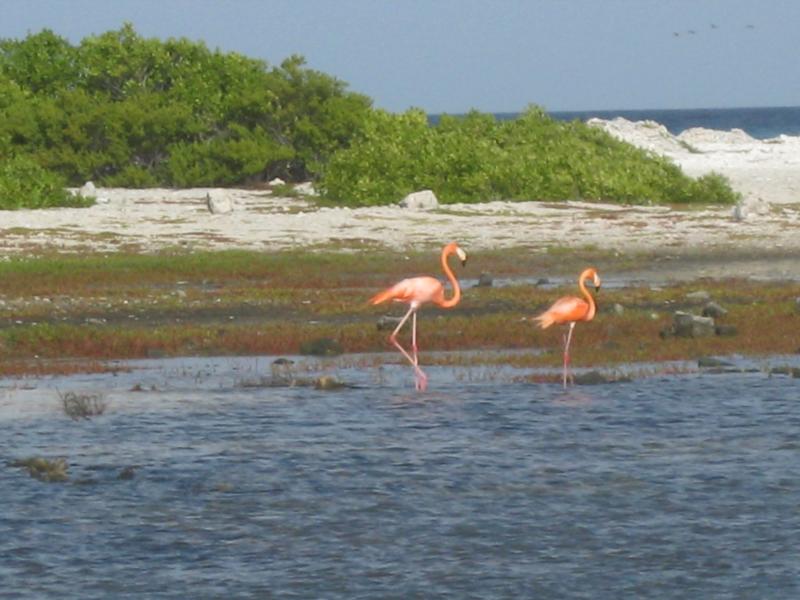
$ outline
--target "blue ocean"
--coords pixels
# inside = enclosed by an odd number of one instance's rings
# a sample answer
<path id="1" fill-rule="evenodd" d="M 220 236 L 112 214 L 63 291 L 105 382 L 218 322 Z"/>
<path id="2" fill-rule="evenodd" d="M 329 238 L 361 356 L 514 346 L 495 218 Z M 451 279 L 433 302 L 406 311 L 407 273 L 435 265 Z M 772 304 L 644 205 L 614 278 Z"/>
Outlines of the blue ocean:
<path id="1" fill-rule="evenodd" d="M 697 127 L 718 130 L 730 130 L 736 128 L 743 130 L 753 137 L 759 139 L 768 139 L 782 135 L 800 135 L 800 107 L 751 107 L 747 108 L 653 109 L 627 110 L 567 111 L 548 111 L 549 115 L 555 119 L 564 121 L 579 120 L 583 121 L 593 118 L 608 120 L 620 117 L 633 121 L 652 120 L 664 125 L 672 134 L 677 135 L 687 129 Z M 513 112 L 493 113 L 498 120 L 509 120 L 517 117 L 520 113 Z M 436 123 L 441 115 L 430 115 L 430 123 Z"/>
<path id="2" fill-rule="evenodd" d="M 672 133 L 676 135 L 689 128 L 697 127 L 718 130 L 742 129 L 756 139 L 769 139 L 782 134 L 789 135 L 800 135 L 800 107 L 753 107 L 749 108 L 717 108 L 654 110 L 611 110 L 568 112 L 549 112 L 552 117 L 559 120 L 586 120 L 592 118 L 610 119 L 621 117 L 634 121 L 649 120 L 655 121 L 663 125 Z M 497 114 L 498 118 L 514 118 L 514 113 Z"/>

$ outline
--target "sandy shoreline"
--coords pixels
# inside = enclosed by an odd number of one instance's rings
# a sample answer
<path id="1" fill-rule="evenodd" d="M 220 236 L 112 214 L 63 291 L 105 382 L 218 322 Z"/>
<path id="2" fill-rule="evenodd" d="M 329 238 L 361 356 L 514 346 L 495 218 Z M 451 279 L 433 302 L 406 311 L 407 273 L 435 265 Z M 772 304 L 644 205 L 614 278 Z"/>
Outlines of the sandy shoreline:
<path id="1" fill-rule="evenodd" d="M 70 252 L 154 251 L 165 248 L 208 249 L 241 248 L 260 250 L 338 247 L 357 249 L 379 245 L 395 249 L 435 247 L 445 240 L 456 239 L 472 250 L 523 247 L 542 252 L 549 247 L 595 248 L 623 253 L 634 251 L 673 253 L 735 250 L 740 254 L 768 252 L 796 259 L 800 251 L 800 137 L 782 137 L 764 141 L 756 140 L 739 131 L 721 132 L 694 129 L 673 137 L 662 127 L 652 122 L 632 123 L 620 119 L 596 123 L 629 142 L 670 157 L 692 177 L 715 171 L 725 175 L 744 196 L 738 219 L 730 207 L 706 210 L 588 203 L 491 202 L 479 204 L 451 204 L 433 212 L 411 211 L 399 207 L 345 208 L 318 208 L 308 200 L 275 197 L 268 191 L 230 190 L 234 210 L 227 214 L 210 214 L 205 203 L 208 189 L 169 190 L 98 189 L 98 197 L 105 201 L 87 209 L 20 210 L 0 212 L 0 249 L 5 256 L 53 251 Z M 787 277 L 800 278 L 800 261 L 790 259 L 780 271 Z"/>

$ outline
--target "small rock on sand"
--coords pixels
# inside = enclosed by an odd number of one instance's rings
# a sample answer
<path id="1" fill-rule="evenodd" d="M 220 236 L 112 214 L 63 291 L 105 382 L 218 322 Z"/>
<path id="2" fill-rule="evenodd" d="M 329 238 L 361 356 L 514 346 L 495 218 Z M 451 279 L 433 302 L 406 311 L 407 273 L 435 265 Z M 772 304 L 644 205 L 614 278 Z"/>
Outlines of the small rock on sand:
<path id="1" fill-rule="evenodd" d="M 439 204 L 438 199 L 432 190 L 421 190 L 421 191 L 410 193 L 400 201 L 399 206 L 412 210 L 430 210 L 438 208 Z"/>
<path id="2" fill-rule="evenodd" d="M 233 212 L 233 203 L 231 198 L 227 191 L 222 189 L 216 189 L 207 191 L 206 201 L 209 212 L 213 214 L 227 214 Z"/>

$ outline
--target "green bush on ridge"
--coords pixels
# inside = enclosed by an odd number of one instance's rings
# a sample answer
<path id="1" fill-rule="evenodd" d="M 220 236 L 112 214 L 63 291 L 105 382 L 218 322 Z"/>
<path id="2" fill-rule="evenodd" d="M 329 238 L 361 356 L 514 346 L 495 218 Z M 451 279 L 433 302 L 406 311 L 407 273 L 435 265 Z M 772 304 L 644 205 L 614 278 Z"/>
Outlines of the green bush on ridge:
<path id="1" fill-rule="evenodd" d="M 393 203 L 410 192 L 424 188 L 433 189 L 442 203 L 496 200 L 542 200 L 555 201 L 572 199 L 656 203 L 730 203 L 739 198 L 721 175 L 708 175 L 696 180 L 688 177 L 671 161 L 618 140 L 601 130 L 580 122 L 561 123 L 556 121 L 534 106 L 512 121 L 496 121 L 493 116 L 474 112 L 461 118 L 443 117 L 437 126 L 428 126 L 425 114 L 415 109 L 399 115 L 374 111 L 355 142 L 333 155 L 323 171 L 319 186 L 324 196 L 333 201 L 357 205 Z"/>
<path id="2" fill-rule="evenodd" d="M 0 161 L 3 165 L 0 207 L 59 205 L 82 202 L 62 191 L 61 185 L 79 186 L 90 180 L 101 186 L 145 187 L 162 186 L 230 186 L 265 182 L 277 176 L 289 181 L 313 179 L 327 200 L 341 204 L 362 205 L 390 203 L 417 189 L 431 188 L 443 202 L 493 200 L 560 200 L 571 199 L 663 203 L 730 203 L 738 198 L 724 178 L 716 174 L 692 180 L 669 160 L 636 148 L 584 123 L 558 123 L 534 106 L 513 121 L 498 121 L 491 115 L 474 112 L 462 117 L 445 116 L 433 127 L 420 109 L 397 114 L 374 109 L 369 97 L 348 91 L 344 82 L 306 67 L 301 57 L 291 56 L 276 66 L 232 52 L 224 53 L 183 38 L 163 40 L 141 38 L 129 23 L 117 30 L 90 36 L 74 46 L 48 29 L 19 40 L 0 39 Z M 15 181 L 30 174 L 35 168 L 38 181 Z"/>
<path id="3" fill-rule="evenodd" d="M 128 23 L 119 30 L 85 38 L 75 47 L 48 29 L 21 40 L 0 40 L 0 157 L 23 154 L 77 186 L 89 180 L 108 186 L 145 186 L 230 185 L 267 180 L 278 175 L 293 181 L 312 177 L 315 165 L 349 142 L 372 105 L 367 96 L 347 91 L 344 82 L 305 67 L 303 58 L 293 55 L 274 67 L 239 54 L 209 50 L 204 44 L 182 39 L 157 40 L 141 38 Z"/>
<path id="4" fill-rule="evenodd" d="M 65 189 L 63 178 L 57 174 L 45 170 L 29 158 L 25 157 L 16 157 L 11 159 L 0 162 L 0 210 L 12 210 L 22 208 L 83 207 L 94 204 L 94 199 L 72 194 Z"/>

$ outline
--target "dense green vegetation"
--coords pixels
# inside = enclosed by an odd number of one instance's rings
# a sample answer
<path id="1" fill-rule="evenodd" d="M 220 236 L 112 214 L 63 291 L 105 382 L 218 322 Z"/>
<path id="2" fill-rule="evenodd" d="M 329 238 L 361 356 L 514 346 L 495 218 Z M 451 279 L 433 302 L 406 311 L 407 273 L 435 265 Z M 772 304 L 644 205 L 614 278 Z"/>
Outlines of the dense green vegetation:
<path id="1" fill-rule="evenodd" d="M 0 157 L 27 155 L 45 169 L 61 174 L 73 186 L 89 180 L 108 186 L 147 186 L 230 185 L 279 176 L 297 179 L 309 177 L 334 150 L 347 144 L 372 106 L 368 97 L 347 91 L 343 82 L 305 67 L 302 57 L 290 57 L 277 67 L 234 53 L 213 52 L 202 43 L 181 39 L 142 39 L 129 24 L 119 30 L 85 38 L 76 47 L 47 29 L 22 40 L 0 40 Z"/>
<path id="2" fill-rule="evenodd" d="M 79 207 L 94 204 L 94 199 L 71 194 L 65 188 L 65 180 L 59 174 L 45 170 L 29 157 L 25 156 L 15 156 L 2 160 L 0 164 L 0 209 L 39 208 L 58 206 L 72 206 Z"/>
<path id="3" fill-rule="evenodd" d="M 668 160 L 646 153 L 579 122 L 559 123 L 533 107 L 516 120 L 499 122 L 490 115 L 474 113 L 462 118 L 446 117 L 433 127 L 421 111 L 392 114 L 373 109 L 369 97 L 349 91 L 342 81 L 305 67 L 303 59 L 294 55 L 276 67 L 235 53 L 224 53 L 186 39 L 144 39 L 127 24 L 120 29 L 85 38 L 75 46 L 47 29 L 21 40 L 0 39 L 0 199 L 0 208 L 74 204 L 82 201 L 62 192 L 63 184 L 78 186 L 91 179 L 99 185 L 136 187 L 163 186 L 248 185 L 280 176 L 290 181 L 314 179 L 329 201 L 351 204 L 394 203 L 408 192 L 429 187 L 445 202 L 497 199 L 543 200 L 588 199 L 643 202 L 732 202 L 736 195 L 719 175 L 691 180 Z"/>
<path id="4" fill-rule="evenodd" d="M 442 202 L 505 200 L 560 200 L 575 199 L 659 203 L 732 203 L 738 198 L 721 175 L 711 175 L 695 180 L 688 177 L 671 161 L 618 140 L 606 132 L 577 121 L 566 123 L 554 120 L 534 106 L 512 121 L 498 121 L 491 115 L 472 113 L 462 118 L 444 117 L 436 127 L 429 127 L 425 113 L 413 111 L 398 115 L 373 110 L 356 143 L 334 154 L 326 168 L 321 183 L 326 196 L 341 202 L 357 204 L 379 204 L 389 202 L 421 188 L 433 189 Z"/>

